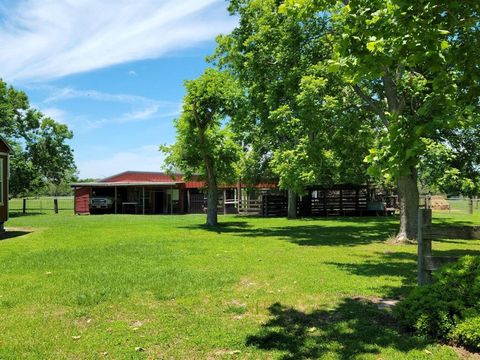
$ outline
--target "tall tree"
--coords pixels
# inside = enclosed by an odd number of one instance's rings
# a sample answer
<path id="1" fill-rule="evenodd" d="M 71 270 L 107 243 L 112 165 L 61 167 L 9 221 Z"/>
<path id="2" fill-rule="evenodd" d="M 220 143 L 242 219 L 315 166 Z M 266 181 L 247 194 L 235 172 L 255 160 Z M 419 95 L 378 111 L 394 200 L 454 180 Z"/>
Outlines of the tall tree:
<path id="1" fill-rule="evenodd" d="M 336 74 L 343 80 L 345 87 L 351 88 L 359 99 L 383 122 L 377 133 L 377 144 L 366 159 L 371 163 L 370 173 L 397 182 L 400 200 L 401 220 L 397 240 L 415 239 L 417 235 L 418 196 L 417 169 L 420 157 L 425 151 L 423 138 L 438 138 L 443 130 L 461 128 L 464 120 L 473 112 L 478 111 L 480 69 L 474 60 L 479 56 L 480 22 L 480 2 L 473 0 L 442 1 L 424 0 L 414 2 L 395 0 L 352 0 L 336 1 L 286 0 L 279 8 L 290 17 L 296 17 L 299 23 L 320 17 L 329 17 L 329 31 L 325 36 L 332 49 L 331 56 L 326 62 L 331 72 Z"/>
<path id="2" fill-rule="evenodd" d="M 217 226 L 218 186 L 220 182 L 234 183 L 237 179 L 236 163 L 240 160 L 240 145 L 236 142 L 228 124 L 228 119 L 234 112 L 242 98 L 242 93 L 235 80 L 227 73 L 208 68 L 199 78 L 185 82 L 186 94 L 183 101 L 182 115 L 175 122 L 177 133 L 176 142 L 170 146 L 161 146 L 161 150 L 167 154 L 165 161 L 170 171 L 179 170 L 185 173 L 186 178 L 190 178 L 196 174 L 206 180 L 208 195 L 206 226 Z"/>
<path id="3" fill-rule="evenodd" d="M 308 186 L 338 182 L 364 181 L 367 177 L 363 160 L 372 141 L 372 119 L 357 101 L 352 104 L 353 91 L 345 87 L 335 74 L 329 73 L 321 63 L 330 58 L 332 50 L 325 38 L 330 30 L 328 16 L 304 17 L 301 22 L 297 17 L 281 11 L 278 0 L 231 0 L 229 8 L 232 14 L 240 17 L 239 25 L 231 34 L 219 37 L 217 51 L 213 57 L 219 66 L 230 70 L 246 89 L 248 110 L 240 117 L 233 117 L 233 124 L 262 164 L 261 169 L 276 176 L 281 188 L 288 189 L 289 195 L 288 217 L 295 218 L 297 211 L 296 200 L 298 194 L 303 194 Z M 358 116 L 366 121 L 352 123 L 352 116 Z"/>
<path id="4" fill-rule="evenodd" d="M 67 126 L 56 122 L 30 106 L 27 95 L 23 92 L 17 90 L 0 80 L 0 134 L 7 138 L 13 148 L 11 163 L 11 171 L 10 188 L 12 196 L 26 195 L 32 192 L 37 192 L 44 187 L 46 183 L 58 184 L 70 178 L 71 173 L 75 171 L 73 152 L 67 141 L 74 136 Z"/>

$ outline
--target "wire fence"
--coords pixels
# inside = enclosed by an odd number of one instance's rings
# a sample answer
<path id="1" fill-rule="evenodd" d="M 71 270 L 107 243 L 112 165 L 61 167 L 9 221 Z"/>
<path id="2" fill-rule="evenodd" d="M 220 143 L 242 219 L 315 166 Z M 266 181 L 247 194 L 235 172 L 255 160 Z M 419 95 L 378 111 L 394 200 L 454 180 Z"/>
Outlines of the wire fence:
<path id="1" fill-rule="evenodd" d="M 66 212 L 73 212 L 74 208 L 74 197 L 37 197 L 21 198 L 9 199 L 9 210 L 11 214 L 48 214 Z"/>
<path id="2" fill-rule="evenodd" d="M 450 206 L 450 211 L 457 213 L 466 214 L 471 214 L 473 211 L 473 214 L 478 214 L 480 211 L 480 198 L 478 198 L 471 200 L 467 198 L 459 197 L 449 198 L 447 200 Z"/>

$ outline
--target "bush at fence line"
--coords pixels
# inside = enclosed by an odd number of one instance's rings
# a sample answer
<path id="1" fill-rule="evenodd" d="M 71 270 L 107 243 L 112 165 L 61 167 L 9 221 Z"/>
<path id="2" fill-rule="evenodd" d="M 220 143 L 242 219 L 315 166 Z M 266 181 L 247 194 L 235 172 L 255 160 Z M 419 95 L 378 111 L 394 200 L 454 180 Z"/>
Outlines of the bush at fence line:
<path id="1" fill-rule="evenodd" d="M 431 285 L 419 287 L 413 290 L 408 297 L 397 305 L 394 311 L 397 318 L 402 326 L 424 336 L 445 342 L 454 342 L 480 351 L 480 257 L 465 256 L 456 263 L 447 265 L 434 275 L 434 281 Z"/>

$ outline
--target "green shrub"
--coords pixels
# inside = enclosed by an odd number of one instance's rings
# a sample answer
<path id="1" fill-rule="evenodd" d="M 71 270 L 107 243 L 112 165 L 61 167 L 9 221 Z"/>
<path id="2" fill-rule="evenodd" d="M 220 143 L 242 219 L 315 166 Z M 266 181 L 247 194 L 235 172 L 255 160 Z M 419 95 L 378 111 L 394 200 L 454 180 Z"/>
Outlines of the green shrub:
<path id="1" fill-rule="evenodd" d="M 434 280 L 432 285 L 420 287 L 413 290 L 408 297 L 396 306 L 395 313 L 401 325 L 416 332 L 421 335 L 438 340 L 466 345 L 480 350 L 480 257 L 465 256 L 454 264 L 447 265 L 434 275 Z"/>
<path id="2" fill-rule="evenodd" d="M 475 316 L 477 317 L 468 318 L 458 324 L 456 328 L 453 333 L 453 338 L 455 342 L 460 343 L 472 348 L 480 349 L 480 316 Z"/>

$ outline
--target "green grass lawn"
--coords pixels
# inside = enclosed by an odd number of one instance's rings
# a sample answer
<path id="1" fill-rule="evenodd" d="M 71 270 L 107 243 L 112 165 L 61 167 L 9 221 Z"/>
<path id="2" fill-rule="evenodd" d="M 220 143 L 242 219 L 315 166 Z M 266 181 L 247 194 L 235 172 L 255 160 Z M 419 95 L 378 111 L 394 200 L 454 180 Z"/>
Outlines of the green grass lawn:
<path id="1" fill-rule="evenodd" d="M 202 227 L 204 216 L 75 216 L 68 214 L 13 217 L 7 225 L 15 228 L 14 236 L 0 241 L 0 359 L 221 359 L 225 358 L 248 359 L 455 359 L 459 357 L 453 348 L 433 344 L 399 332 L 390 316 L 365 299 L 402 296 L 415 284 L 416 246 L 390 246 L 383 241 L 396 231 L 397 224 L 394 218 L 335 218 L 298 220 L 221 217 L 222 226 L 213 231 Z M 480 241 L 449 240 L 433 243 L 437 253 L 480 253 Z M 451 213 L 435 214 L 438 222 L 480 222 L 479 214 L 472 217 Z"/>

